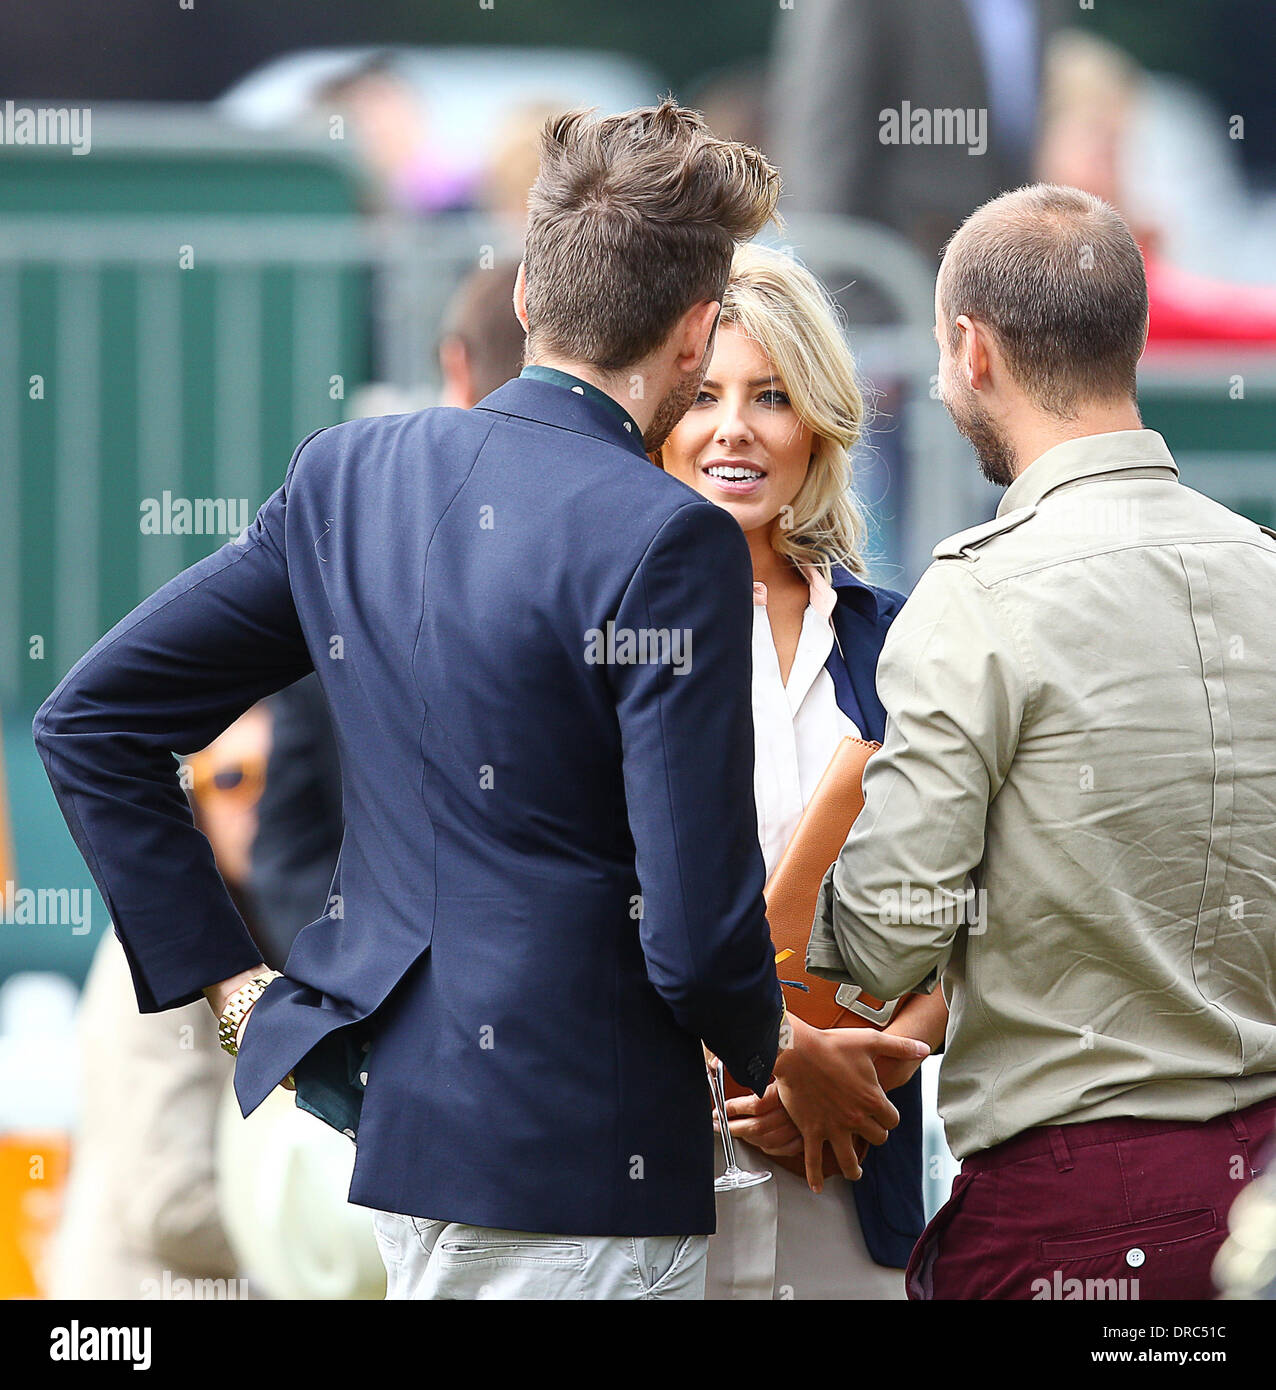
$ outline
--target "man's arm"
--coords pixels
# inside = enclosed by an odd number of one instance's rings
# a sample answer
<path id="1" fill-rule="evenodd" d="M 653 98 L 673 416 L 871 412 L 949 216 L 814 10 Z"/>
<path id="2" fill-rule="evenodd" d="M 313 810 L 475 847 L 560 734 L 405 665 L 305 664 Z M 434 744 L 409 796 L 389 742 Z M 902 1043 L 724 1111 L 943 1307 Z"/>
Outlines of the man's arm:
<path id="1" fill-rule="evenodd" d="M 616 664 L 609 668 L 622 738 L 626 796 L 642 898 L 640 934 L 650 980 L 684 1028 L 701 1038 L 741 1083 L 762 1094 L 776 1057 L 782 1002 L 762 892 L 765 874 L 758 838 L 753 786 L 753 732 L 751 698 L 752 572 L 747 545 L 735 519 L 709 504 L 692 501 L 676 512 L 654 537 L 622 599 L 615 620 L 617 633 L 658 632 L 682 643 L 682 672 L 672 662 Z"/>
<path id="2" fill-rule="evenodd" d="M 312 666 L 291 597 L 284 544 L 286 494 L 306 440 L 295 453 L 284 483 L 241 535 L 166 584 L 107 633 L 71 670 L 36 714 L 34 739 L 67 824 L 96 882 L 127 956 L 141 1012 L 155 1012 L 197 1000 L 206 989 L 215 1011 L 232 990 L 260 968 L 261 958 L 218 873 L 208 840 L 195 828 L 173 755 L 202 749 L 257 700 L 304 675 Z"/>
<path id="3" fill-rule="evenodd" d="M 958 928 L 978 910 L 968 879 L 983 859 L 988 806 L 1010 770 L 1031 688 L 1025 652 L 1001 606 L 1002 598 L 971 575 L 966 561 L 940 561 L 927 571 L 891 628 L 878 666 L 877 685 L 889 718 L 883 749 L 867 763 L 864 779 L 865 804 L 838 859 L 824 880 L 806 965 L 817 976 L 856 984 L 878 998 L 891 999 L 911 990 L 930 989 L 949 956 Z"/>

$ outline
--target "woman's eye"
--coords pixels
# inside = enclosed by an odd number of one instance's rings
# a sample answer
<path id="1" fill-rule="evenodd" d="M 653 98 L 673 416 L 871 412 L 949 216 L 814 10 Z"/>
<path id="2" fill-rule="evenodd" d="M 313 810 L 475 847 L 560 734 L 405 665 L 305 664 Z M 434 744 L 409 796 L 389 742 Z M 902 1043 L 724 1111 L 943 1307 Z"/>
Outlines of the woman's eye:
<path id="1" fill-rule="evenodd" d="M 699 405 L 711 403 L 713 398 L 708 392 L 701 390 L 696 397 L 694 404 Z"/>
<path id="2" fill-rule="evenodd" d="M 788 395 L 783 391 L 771 389 L 763 392 L 759 398 L 763 402 L 771 406 L 786 406 L 790 404 Z"/>

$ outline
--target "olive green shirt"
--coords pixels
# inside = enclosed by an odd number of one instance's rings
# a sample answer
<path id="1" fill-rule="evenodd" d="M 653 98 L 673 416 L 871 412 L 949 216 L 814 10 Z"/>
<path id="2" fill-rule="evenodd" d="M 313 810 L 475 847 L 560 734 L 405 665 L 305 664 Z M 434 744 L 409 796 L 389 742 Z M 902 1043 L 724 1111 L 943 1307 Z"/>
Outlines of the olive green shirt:
<path id="1" fill-rule="evenodd" d="M 1032 1126 L 1123 1116 L 1201 1121 L 1276 1095 L 1276 537 L 1183 485 L 1161 436 L 1143 429 L 1070 440 L 1043 453 L 1007 489 L 995 520 L 945 540 L 889 632 L 878 670 L 878 689 L 889 718 L 883 747 L 866 768 L 864 809 L 823 886 L 807 968 L 889 1000 L 941 970 L 951 1015 L 938 1096 L 952 1151 L 964 1158 Z"/>

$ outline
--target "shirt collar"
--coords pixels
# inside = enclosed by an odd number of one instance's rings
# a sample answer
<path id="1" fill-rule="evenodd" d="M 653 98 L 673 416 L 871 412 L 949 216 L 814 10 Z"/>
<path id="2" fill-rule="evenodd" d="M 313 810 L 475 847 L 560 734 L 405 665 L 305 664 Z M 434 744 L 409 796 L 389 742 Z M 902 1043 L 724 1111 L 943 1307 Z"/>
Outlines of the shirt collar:
<path id="1" fill-rule="evenodd" d="M 650 459 L 636 429 L 625 430 L 617 409 L 608 409 L 582 392 L 578 394 L 557 384 L 521 375 L 506 382 L 479 402 L 473 409 L 502 414 L 577 433 L 618 447 L 650 464 Z"/>
<path id="2" fill-rule="evenodd" d="M 996 514 L 1000 517 L 1015 509 L 1035 506 L 1049 493 L 1067 483 L 1129 469 L 1162 469 L 1177 478 L 1178 470 L 1163 437 L 1154 430 L 1140 429 L 1091 435 L 1066 441 L 1047 450 L 1018 475 L 1001 498 Z"/>
<path id="3" fill-rule="evenodd" d="M 543 381 L 563 387 L 602 406 L 615 414 L 626 431 L 641 441 L 643 432 L 632 416 L 619 402 L 593 384 L 573 375 L 557 369 L 537 364 L 527 364 L 520 373 L 520 377 Z"/>
<path id="4" fill-rule="evenodd" d="M 839 565 L 832 565 L 831 570 L 831 586 L 838 601 L 847 600 L 860 611 L 862 615 L 872 621 L 876 621 L 881 615 L 882 607 L 879 601 L 879 591 L 849 570 Z"/>
<path id="5" fill-rule="evenodd" d="M 833 586 L 824 577 L 817 567 L 804 563 L 799 568 L 810 589 L 810 605 L 820 618 L 830 622 L 837 603 L 837 595 Z M 767 602 L 767 585 L 756 581 L 753 585 L 754 606 L 765 606 Z"/>

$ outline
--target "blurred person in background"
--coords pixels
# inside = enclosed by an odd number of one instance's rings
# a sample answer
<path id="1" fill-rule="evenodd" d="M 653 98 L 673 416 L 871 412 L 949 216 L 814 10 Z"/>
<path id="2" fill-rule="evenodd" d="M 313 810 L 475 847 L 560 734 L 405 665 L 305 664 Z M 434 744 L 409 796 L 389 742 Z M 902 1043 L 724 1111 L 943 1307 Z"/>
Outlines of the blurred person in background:
<path id="1" fill-rule="evenodd" d="M 526 227 L 528 194 L 538 174 L 540 155 L 540 133 L 546 121 L 563 109 L 565 103 L 540 101 L 522 105 L 508 115 L 497 132 L 492 151 L 477 184 L 476 195 L 479 207 L 497 220 L 510 239 L 521 243 Z"/>
<path id="2" fill-rule="evenodd" d="M 1075 31 L 1064 31 L 1051 42 L 1046 57 L 1041 139 L 1036 168 L 1042 182 L 1079 187 L 1123 210 L 1144 255 L 1149 299 L 1149 343 L 1276 342 L 1276 286 L 1240 284 L 1193 272 L 1173 263 L 1162 249 L 1173 236 L 1146 208 L 1147 194 L 1138 188 L 1137 166 L 1146 144 L 1140 133 L 1150 116 L 1148 78 L 1122 50 L 1105 40 Z M 1181 216 L 1189 218 L 1194 210 L 1188 205 Z"/>
<path id="3" fill-rule="evenodd" d="M 524 332 L 513 310 L 513 295 L 518 263 L 509 261 L 472 271 L 457 288 L 444 315 L 438 346 L 439 365 L 443 383 L 439 404 L 467 409 L 519 374 L 524 361 Z"/>
<path id="4" fill-rule="evenodd" d="M 851 453 L 860 436 L 865 407 L 831 302 L 814 276 L 788 255 L 750 244 L 736 251 L 708 371 L 698 396 L 656 456 L 663 468 L 733 516 L 749 541 L 754 583 L 752 661 L 757 829 L 768 877 L 780 860 L 807 802 L 844 736 L 881 741 L 885 716 L 873 683 L 878 654 L 904 596 L 866 583 L 860 547 L 865 526 L 852 490 Z M 859 1138 L 884 1146 L 867 1151 L 858 1182 L 848 1182 L 826 1149 L 821 1191 L 807 1186 L 803 1139 L 772 1080 L 763 1097 L 743 1096 L 727 1101 L 741 1167 L 770 1170 L 774 1179 L 748 1204 L 735 1192 L 718 1196 L 720 1234 L 746 1211 L 766 1209 L 750 1226 L 710 1240 L 707 1298 L 737 1297 L 743 1270 L 768 1269 L 771 1277 L 748 1281 L 751 1298 L 849 1299 L 904 1298 L 904 1266 L 923 1225 L 920 1056 L 894 1054 L 894 1038 L 918 1038 L 937 1051 L 943 1042 L 947 1014 L 942 995 L 917 995 L 899 1006 L 885 1033 L 854 1027 L 816 1031 L 790 1015 L 794 1028 L 817 1036 L 799 1041 L 840 1051 L 846 1064 L 847 1105 L 876 1115 Z M 802 1091 L 811 1078 L 795 1067 L 784 1081 L 788 1094 Z"/>
<path id="5" fill-rule="evenodd" d="M 1041 54 L 1051 32 L 1076 8 L 1066 0 L 805 0 L 778 17 L 770 97 L 770 149 L 784 172 L 788 210 L 833 213 L 869 219 L 897 231 L 930 259 L 975 206 L 1001 191 L 1028 181 L 1036 138 Z M 911 110 L 984 112 L 986 148 L 964 143 L 885 142 L 883 112 L 902 113 L 905 101 Z"/>
<path id="6" fill-rule="evenodd" d="M 219 1212 L 214 1152 L 217 1114 L 234 1065 L 218 1045 L 216 1023 L 202 1001 L 166 1013 L 142 1015 L 136 1010 L 125 951 L 112 929 L 102 933 L 78 1008 L 77 1029 L 81 1055 L 81 1113 L 73 1142 L 70 1173 L 61 1225 L 53 1249 L 49 1297 L 60 1299 L 242 1298 L 248 1295 Z M 260 704 L 247 712 L 205 749 L 187 759 L 188 787 L 197 826 L 208 836 L 222 877 L 246 922 L 254 921 L 244 893 L 270 734 L 270 718 Z"/>
<path id="7" fill-rule="evenodd" d="M 469 173 L 450 167 L 444 147 L 431 137 L 429 113 L 421 94 L 396 70 L 392 55 L 377 54 L 322 85 L 313 99 L 314 115 L 325 120 L 337 119 L 349 125 L 347 134 L 373 178 L 371 210 L 390 209 L 414 213 L 434 213 L 471 206 L 474 181 Z"/>

